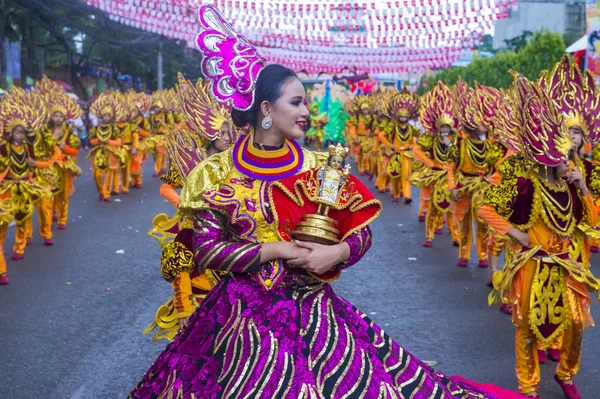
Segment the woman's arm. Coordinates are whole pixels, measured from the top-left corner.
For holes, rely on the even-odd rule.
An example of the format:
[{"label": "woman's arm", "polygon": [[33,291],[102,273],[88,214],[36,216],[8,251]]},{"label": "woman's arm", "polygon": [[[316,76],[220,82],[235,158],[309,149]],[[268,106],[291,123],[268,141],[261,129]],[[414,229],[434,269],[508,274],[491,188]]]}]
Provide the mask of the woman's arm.
[{"label": "woman's arm", "polygon": [[[225,218],[216,212],[207,210],[197,212],[194,222],[194,235],[193,239],[194,247],[194,257],[197,268],[201,271],[208,269],[238,273],[257,272],[260,270],[262,261],[264,261],[261,256],[261,244],[257,243],[240,242],[230,241],[225,226]],[[272,256],[279,255],[278,253],[268,253]],[[266,246],[265,251],[270,252],[270,249]]]}]

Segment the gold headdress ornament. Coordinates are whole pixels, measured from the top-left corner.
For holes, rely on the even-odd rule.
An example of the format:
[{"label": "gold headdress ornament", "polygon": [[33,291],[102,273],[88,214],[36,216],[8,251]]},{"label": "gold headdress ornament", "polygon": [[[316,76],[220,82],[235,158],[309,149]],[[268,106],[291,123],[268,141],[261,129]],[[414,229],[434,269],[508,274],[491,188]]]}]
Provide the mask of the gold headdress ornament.
[{"label": "gold headdress ornament", "polygon": [[186,121],[187,126],[190,130],[200,134],[208,140],[213,141],[220,137],[220,130],[225,123],[230,127],[234,127],[230,117],[231,109],[227,104],[219,103],[210,95],[205,91],[200,91],[196,89],[192,83],[184,78],[182,74],[178,74],[177,92],[180,100],[181,110]]},{"label": "gold headdress ornament", "polygon": [[101,119],[103,115],[110,114],[114,122],[120,114],[118,101],[115,97],[116,97],[114,92],[107,92],[102,94],[90,105],[90,112],[98,118]]},{"label": "gold headdress ornament", "polygon": [[44,96],[47,107],[48,116],[52,116],[54,113],[58,112],[62,113],[65,118],[71,120],[79,118],[81,115],[81,109],[76,99],[66,94],[64,88],[44,75],[42,78],[35,83],[35,90],[39,93]]},{"label": "gold headdress ornament", "polygon": [[380,89],[378,92],[371,96],[372,109],[375,113],[380,112],[384,115],[388,117],[393,117],[390,113],[391,109],[390,107],[393,97],[398,93],[396,89],[390,90],[384,90]]},{"label": "gold headdress ornament", "polygon": [[127,95],[129,100],[127,101],[133,104],[133,111],[135,111],[135,115],[133,117],[137,116],[137,113],[145,114],[150,108],[152,99],[151,96],[145,93],[141,92],[138,93],[133,90],[130,90]]},{"label": "gold headdress ornament", "polygon": [[35,90],[45,95],[59,95],[64,94],[64,88],[48,78],[45,74],[41,79],[35,82]]},{"label": "gold headdress ornament", "polygon": [[589,141],[596,142],[600,137],[600,133],[596,127],[600,110],[600,102],[596,100],[596,88],[594,80],[589,71],[581,72],[568,55],[564,55],[561,60],[555,65],[550,73],[542,73],[539,81],[541,88],[545,90],[552,99],[564,120],[564,125],[567,130],[572,127],[578,127]]},{"label": "gold headdress ornament", "polygon": [[343,147],[339,142],[336,146],[332,145],[331,144],[328,148],[328,153],[330,157],[333,156],[339,156],[345,159],[347,156],[349,152],[349,148],[345,147]]},{"label": "gold headdress ornament", "polygon": [[514,78],[513,87],[508,93],[510,107],[506,117],[512,119],[506,125],[507,136],[514,141],[517,136],[519,144],[517,147],[524,156],[531,161],[549,167],[557,167],[565,158],[573,145],[563,123],[563,119],[555,104],[546,91],[520,74],[510,71]]},{"label": "gold headdress ornament", "polygon": [[151,108],[157,107],[161,109],[159,110],[163,110],[166,109],[165,100],[166,91],[164,90],[158,90],[151,94],[152,100],[151,104],[152,102]]},{"label": "gold headdress ornament", "polygon": [[126,122],[130,120],[130,115],[131,115],[134,104],[129,101],[128,95],[120,92],[112,92],[112,100],[115,105],[115,122]]},{"label": "gold headdress ornament", "polygon": [[412,92],[405,87],[400,92],[394,95],[390,103],[390,114],[397,119],[397,118],[401,117],[405,117],[413,120],[418,118],[420,101],[418,95]]},{"label": "gold headdress ornament", "polygon": [[221,129],[225,123],[231,128],[233,124],[230,119],[230,110],[225,105],[218,103],[208,94],[206,85],[202,83],[195,85],[186,79],[179,72],[176,93],[179,106],[186,122],[184,129],[180,129],[175,126],[169,126],[166,138],[168,152],[171,160],[182,176],[187,177],[191,170],[206,157],[206,148],[210,142],[219,138]]},{"label": "gold headdress ornament", "polygon": [[60,95],[56,94],[47,94],[46,99],[49,109],[48,113],[51,117],[54,113],[59,112],[68,120],[72,120],[76,119],[80,117],[82,111],[80,106],[75,98],[71,97],[65,93]]},{"label": "gold headdress ornament", "polygon": [[363,109],[367,109],[370,110],[371,108],[371,102],[368,96],[361,95],[353,98],[351,104],[350,102],[349,108],[352,112],[353,113],[357,113],[363,110]]},{"label": "gold headdress ornament", "polygon": [[420,113],[420,123],[426,130],[432,133],[438,133],[443,125],[449,125],[452,130],[456,130],[458,126],[458,121],[454,114],[454,103],[452,93],[449,87],[443,82],[439,81],[435,87],[422,98]]},{"label": "gold headdress ornament", "polygon": [[38,93],[26,92],[22,89],[17,87],[12,87],[10,93],[0,103],[0,136],[9,135],[15,127],[21,126],[27,131],[32,131],[41,127],[46,120],[46,111],[45,104],[42,98]]}]

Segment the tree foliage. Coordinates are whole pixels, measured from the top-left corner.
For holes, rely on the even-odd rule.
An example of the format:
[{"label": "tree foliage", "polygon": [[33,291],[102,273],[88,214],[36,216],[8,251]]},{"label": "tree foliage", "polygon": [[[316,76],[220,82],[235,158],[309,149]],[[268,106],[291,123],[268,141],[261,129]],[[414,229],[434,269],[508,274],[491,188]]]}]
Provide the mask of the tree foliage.
[{"label": "tree foliage", "polygon": [[471,86],[476,82],[489,86],[499,88],[506,88],[510,86],[513,80],[508,71],[512,69],[531,79],[537,79],[541,72],[552,67],[554,63],[558,62],[564,53],[565,45],[563,38],[559,33],[553,33],[546,30],[534,33],[527,43],[517,52],[509,50],[500,52],[490,58],[477,58],[470,64],[464,67],[452,67],[442,71],[426,81],[426,86],[420,85],[419,94],[427,92],[441,80],[451,85],[455,84],[460,76]]},{"label": "tree foliage", "polygon": [[[182,71],[187,78],[194,79],[200,76],[199,65],[200,57],[198,53],[189,50],[183,42],[129,27],[112,20],[102,11],[92,8],[79,0],[0,0],[0,36],[21,41],[22,53],[22,75],[38,79],[43,72],[43,66],[49,66],[67,70],[69,82],[83,98],[86,94],[80,79],[90,72],[90,64],[101,63],[113,72],[108,78],[108,84],[115,87],[117,75],[122,74],[130,75],[135,79],[141,79],[150,90],[156,89],[157,83],[156,75],[158,52],[162,51],[164,79],[165,86],[174,85],[178,71]],[[0,85],[4,82],[6,71],[6,60],[0,56]],[[3,49],[3,41],[0,45],[0,53],[4,54]]]}]

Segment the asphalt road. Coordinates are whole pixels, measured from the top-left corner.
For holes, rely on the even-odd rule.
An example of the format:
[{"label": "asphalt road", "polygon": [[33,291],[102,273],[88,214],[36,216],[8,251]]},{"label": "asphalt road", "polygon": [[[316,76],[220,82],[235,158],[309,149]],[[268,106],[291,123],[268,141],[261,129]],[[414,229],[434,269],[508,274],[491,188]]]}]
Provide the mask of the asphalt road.
[{"label": "asphalt road", "polygon": [[[160,251],[158,243],[146,234],[156,213],[173,214],[173,209],[159,194],[160,181],[151,178],[150,164],[146,165],[144,187],[109,204],[98,201],[88,161],[81,156],[84,173],[76,182],[76,193],[72,198],[68,230],[55,232],[55,247],[44,247],[37,231],[21,262],[7,261],[12,284],[0,287],[0,399],[124,398],[165,346],[164,341],[152,345],[151,336],[141,336],[142,330],[152,321],[156,310],[170,295],[170,285],[161,278],[158,264]],[[514,330],[509,317],[487,306],[487,270],[456,267],[457,249],[452,247],[448,234],[436,237],[433,249],[422,248],[424,225],[417,222],[417,192],[413,205],[393,205],[387,196],[381,196],[384,206],[383,215],[373,224],[374,246],[359,264],[347,270],[335,285],[336,290],[368,314],[405,348],[422,359],[437,362],[436,368],[450,375],[461,375],[472,380],[490,382],[512,389],[517,387],[514,372]],[[584,399],[600,398],[600,329],[586,329],[581,369],[576,381]],[[542,365],[541,398],[562,399],[562,392],[553,380],[554,364]],[[14,230],[11,226],[4,247],[8,259],[12,253]],[[600,275],[599,257],[593,261],[596,275]],[[600,310],[597,306],[592,312],[600,321]]]}]

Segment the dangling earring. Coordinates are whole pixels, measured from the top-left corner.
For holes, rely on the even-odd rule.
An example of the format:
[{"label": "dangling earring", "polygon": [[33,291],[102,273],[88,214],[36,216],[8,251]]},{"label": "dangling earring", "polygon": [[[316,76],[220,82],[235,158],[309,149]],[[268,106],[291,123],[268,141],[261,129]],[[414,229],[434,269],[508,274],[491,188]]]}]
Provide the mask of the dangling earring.
[{"label": "dangling earring", "polygon": [[272,127],[273,121],[272,117],[268,116],[264,118],[261,123],[261,127],[266,130],[270,129]]}]

